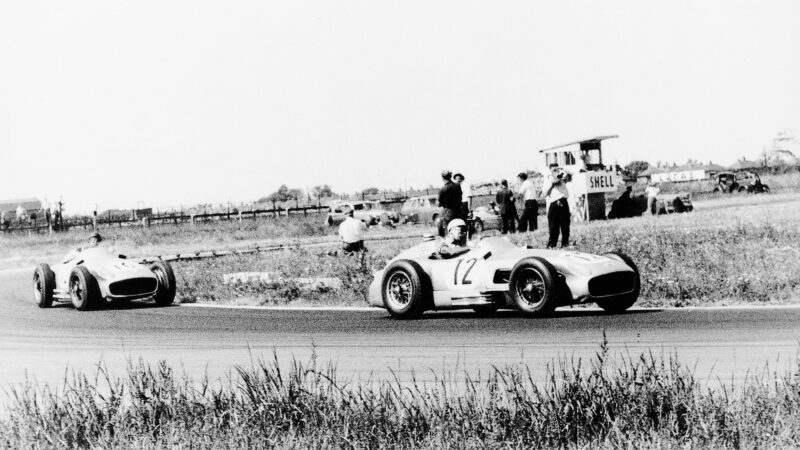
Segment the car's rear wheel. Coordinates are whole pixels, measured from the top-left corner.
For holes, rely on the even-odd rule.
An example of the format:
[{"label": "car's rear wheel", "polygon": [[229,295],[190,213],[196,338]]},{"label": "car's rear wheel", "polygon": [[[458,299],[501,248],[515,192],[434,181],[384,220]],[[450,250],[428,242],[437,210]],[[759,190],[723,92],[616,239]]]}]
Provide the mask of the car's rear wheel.
[{"label": "car's rear wheel", "polygon": [[517,308],[525,314],[536,317],[542,317],[551,315],[557,305],[560,294],[560,289],[557,283],[557,273],[554,267],[543,258],[531,257],[519,261],[512,270],[509,283],[511,296]]},{"label": "car's rear wheel", "polygon": [[634,291],[597,302],[598,306],[607,312],[612,313],[622,313],[631,307],[637,300],[640,294],[641,287],[640,274],[638,268],[632,259],[624,253],[616,252],[610,252],[603,255],[604,256],[610,257],[622,262],[632,269],[634,273]]},{"label": "car's rear wheel", "polygon": [[156,293],[154,297],[155,303],[159,306],[166,306],[173,303],[176,293],[176,283],[175,276],[170,264],[165,261],[158,261],[150,266],[150,270],[155,274],[158,282]]},{"label": "car's rear wheel", "polygon": [[56,282],[55,279],[55,275],[48,264],[39,264],[36,268],[33,275],[33,292],[35,301],[40,308],[48,308],[52,306],[53,300],[53,294]]},{"label": "car's rear wheel", "polygon": [[385,271],[382,283],[382,296],[385,307],[393,317],[400,319],[415,319],[424,312],[430,293],[430,285],[427,281],[427,276],[419,265],[415,262],[407,260],[399,260],[389,265]]},{"label": "car's rear wheel", "polygon": [[99,288],[96,280],[86,267],[79,265],[72,269],[69,278],[69,292],[72,303],[77,310],[82,311],[93,309],[99,304],[100,296]]}]

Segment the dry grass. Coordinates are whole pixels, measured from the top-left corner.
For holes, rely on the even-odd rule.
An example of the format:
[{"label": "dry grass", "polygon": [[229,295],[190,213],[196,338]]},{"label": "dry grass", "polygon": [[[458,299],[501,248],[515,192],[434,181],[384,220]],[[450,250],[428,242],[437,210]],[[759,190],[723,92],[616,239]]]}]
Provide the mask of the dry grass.
[{"label": "dry grass", "polygon": [[[699,203],[694,213],[678,215],[636,218],[577,225],[572,228],[577,250],[599,253],[615,250],[627,253],[636,261],[642,273],[643,287],[639,305],[660,306],[678,306],[729,303],[787,303],[797,301],[800,287],[800,228],[797,224],[800,196],[787,194],[733,199],[710,199]],[[365,258],[345,258],[328,254],[329,249],[295,249],[278,253],[230,257],[177,263],[183,301],[230,301],[242,298],[257,304],[283,304],[291,302],[362,305],[374,271],[382,268],[389,259],[416,241],[410,240],[397,242],[373,242]],[[287,277],[308,275],[343,278],[347,287],[343,292],[303,293],[291,285],[263,285],[229,286],[221,284],[222,273],[240,271],[268,271]],[[541,230],[529,235],[511,235],[510,239],[519,244],[546,245],[546,232]]]},{"label": "dry grass", "polygon": [[706,388],[697,380],[692,370],[678,362],[677,356],[612,357],[605,342],[592,360],[560,361],[550,366],[546,380],[534,380],[528,367],[520,365],[492,369],[487,376],[472,377],[467,374],[439,373],[436,381],[426,385],[385,380],[352,385],[338,377],[335,366],[319,364],[315,358],[282,369],[276,361],[261,361],[250,367],[238,367],[225,381],[193,380],[175,373],[167,364],[131,364],[125,377],[116,378],[101,369],[92,376],[76,374],[55,389],[30,383],[12,387],[0,413],[0,446],[11,448],[390,448],[731,448],[798,447],[800,439],[800,372],[780,374],[758,369],[735,387]]}]

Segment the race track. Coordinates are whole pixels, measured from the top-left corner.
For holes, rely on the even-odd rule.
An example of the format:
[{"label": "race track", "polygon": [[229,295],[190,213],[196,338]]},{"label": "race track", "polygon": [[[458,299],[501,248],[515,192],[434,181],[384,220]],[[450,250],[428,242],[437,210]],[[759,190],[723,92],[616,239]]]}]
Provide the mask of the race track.
[{"label": "race track", "polygon": [[747,371],[766,366],[783,371],[794,366],[792,362],[800,345],[800,307],[775,307],[731,309],[634,310],[622,315],[607,315],[595,310],[559,310],[552,319],[529,319],[509,311],[490,318],[480,318],[469,312],[429,313],[418,321],[396,321],[380,310],[348,311],[317,311],[209,308],[185,306],[156,308],[145,302],[104,310],[79,313],[69,305],[39,310],[31,299],[31,270],[0,271],[0,381],[3,387],[23,381],[27,374],[39,382],[60,382],[67,368],[91,371],[101,361],[115,374],[121,375],[129,359],[155,362],[161,359],[197,378],[206,373],[213,379],[230,373],[235,365],[249,366],[254,360],[277,358],[284,365],[293,357],[306,361],[314,351],[321,362],[335,361],[341,377],[361,380],[397,376],[409,381],[412,371],[418,380],[430,380],[442,369],[485,373],[493,367],[522,362],[529,365],[535,376],[544,377],[546,365],[561,357],[590,357],[597,352],[605,329],[613,352],[635,355],[651,351],[657,354],[676,352],[682,362],[695,366],[698,377],[726,381],[743,379]]}]

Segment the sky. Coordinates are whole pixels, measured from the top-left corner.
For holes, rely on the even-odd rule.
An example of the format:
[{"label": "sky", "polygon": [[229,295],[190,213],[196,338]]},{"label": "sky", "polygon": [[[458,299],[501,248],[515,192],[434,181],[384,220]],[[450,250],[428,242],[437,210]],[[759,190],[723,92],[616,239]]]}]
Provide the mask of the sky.
[{"label": "sky", "polygon": [[620,135],[603,143],[606,162],[708,160],[727,165],[742,157],[755,158],[781,130],[800,130],[800,2],[716,0],[531,2],[527,1],[207,1],[203,0],[0,2],[0,198],[63,198],[68,212],[149,206],[166,208],[200,203],[251,202],[274,191],[282,184],[302,189],[326,183],[340,193],[371,187],[398,188],[439,185],[442,168],[463,172],[470,183],[512,177],[521,170],[542,168],[540,149],[598,135]]}]

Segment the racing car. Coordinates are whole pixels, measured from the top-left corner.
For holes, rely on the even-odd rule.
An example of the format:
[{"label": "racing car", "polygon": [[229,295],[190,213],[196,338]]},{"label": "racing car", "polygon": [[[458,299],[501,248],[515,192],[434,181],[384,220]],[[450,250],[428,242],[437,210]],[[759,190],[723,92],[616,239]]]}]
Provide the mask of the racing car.
[{"label": "racing car", "polygon": [[173,302],[176,292],[176,284],[174,272],[168,262],[160,261],[150,264],[129,260],[123,255],[111,251],[107,248],[95,247],[77,252],[52,268],[47,264],[38,264],[33,275],[33,289],[34,299],[40,308],[50,308],[54,301],[71,302],[77,310],[84,311],[99,307],[104,303],[150,298],[154,298],[156,305],[165,306]]},{"label": "racing car", "polygon": [[502,308],[514,308],[529,316],[549,316],[557,307],[581,303],[595,303],[607,312],[620,313],[631,307],[638,298],[640,290],[640,275],[635,263],[625,254],[614,252],[598,255],[568,250],[549,250],[515,246],[503,237],[484,237],[466,253],[450,259],[440,259],[436,252],[437,242],[428,240],[404,251],[388,262],[386,268],[376,273],[369,289],[368,300],[371,306],[386,308],[393,317],[400,319],[416,318],[427,310],[472,309],[481,314],[488,314]]}]

